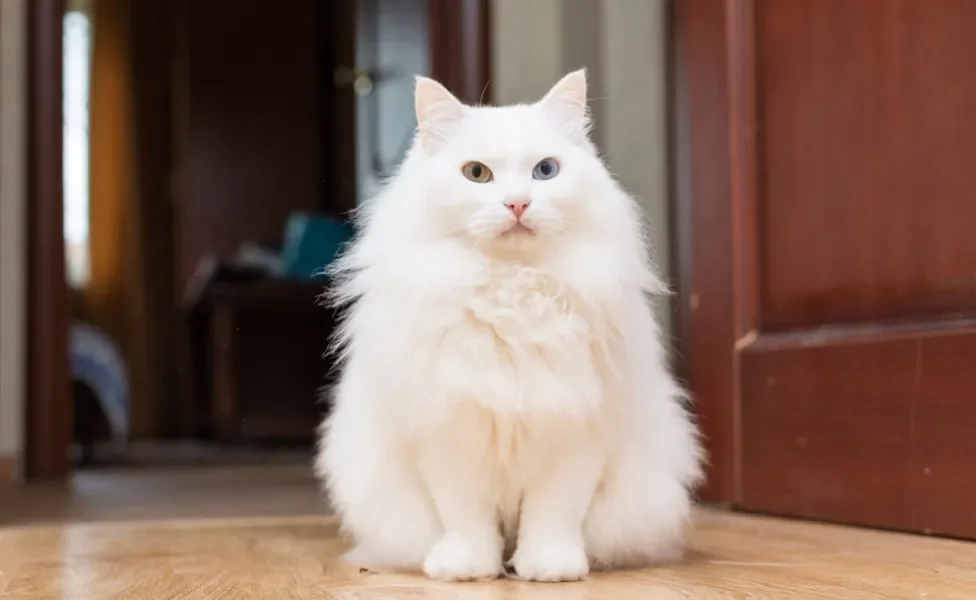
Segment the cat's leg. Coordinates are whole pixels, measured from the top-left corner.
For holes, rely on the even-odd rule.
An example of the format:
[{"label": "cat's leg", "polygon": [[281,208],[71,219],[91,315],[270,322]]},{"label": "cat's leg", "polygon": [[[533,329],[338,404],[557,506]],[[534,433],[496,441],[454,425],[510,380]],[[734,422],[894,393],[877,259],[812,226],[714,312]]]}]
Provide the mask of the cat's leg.
[{"label": "cat's leg", "polygon": [[583,532],[583,523],[603,471],[605,460],[600,448],[589,440],[575,440],[573,444],[562,446],[547,453],[553,462],[540,471],[526,484],[521,509],[517,545],[511,564],[520,579],[552,582],[578,580],[587,576],[589,569]]},{"label": "cat's leg", "polygon": [[599,569],[637,567],[674,561],[681,558],[684,548],[686,527],[691,517],[693,488],[700,476],[700,450],[695,430],[683,408],[677,404],[639,412],[629,417],[636,427],[622,429],[603,481],[588,512],[584,529],[587,551],[592,566]]},{"label": "cat's leg", "polygon": [[424,559],[442,534],[441,525],[415,464],[411,464],[405,448],[393,442],[393,437],[378,425],[380,420],[368,416],[363,408],[365,403],[347,402],[338,406],[323,428],[322,442],[316,462],[317,471],[326,481],[331,501],[345,532],[354,539],[356,547],[344,557],[353,565],[374,570],[395,570],[420,571]]},{"label": "cat's leg", "polygon": [[[496,496],[490,488],[491,466],[484,464],[484,453],[479,451],[478,432],[462,428],[451,434],[429,440],[420,453],[420,467],[443,527],[443,537],[433,546],[423,565],[424,572],[432,579],[451,581],[493,579],[502,574],[504,542],[500,529]],[[459,431],[468,431],[469,435],[456,436]]]},{"label": "cat's leg", "polygon": [[676,561],[682,557],[685,541],[685,527],[691,516],[691,500],[689,492],[678,480],[664,473],[642,473],[634,471],[618,471],[601,490],[595,499],[586,521],[585,530],[587,553],[594,568],[599,569],[639,567]]}]

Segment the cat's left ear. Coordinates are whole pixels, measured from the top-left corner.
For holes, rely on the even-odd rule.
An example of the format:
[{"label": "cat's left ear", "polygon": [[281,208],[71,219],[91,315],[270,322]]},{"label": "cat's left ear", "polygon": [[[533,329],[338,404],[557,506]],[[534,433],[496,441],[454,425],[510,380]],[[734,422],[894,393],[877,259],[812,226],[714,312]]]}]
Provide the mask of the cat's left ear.
[{"label": "cat's left ear", "polygon": [[568,74],[553,86],[539,104],[545,110],[566,126],[571,135],[585,135],[589,127],[589,115],[587,107],[587,82],[585,69],[579,69]]},{"label": "cat's left ear", "polygon": [[434,80],[419,75],[416,79],[415,96],[415,108],[418,125],[418,134],[423,148],[429,153],[434,152],[443,146],[460,122],[464,114],[464,105],[442,85]]}]

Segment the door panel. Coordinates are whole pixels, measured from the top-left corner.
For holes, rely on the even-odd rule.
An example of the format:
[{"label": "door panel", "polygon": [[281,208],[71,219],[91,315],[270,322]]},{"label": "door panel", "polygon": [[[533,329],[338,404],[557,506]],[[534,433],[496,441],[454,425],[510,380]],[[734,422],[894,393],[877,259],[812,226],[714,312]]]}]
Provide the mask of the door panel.
[{"label": "door panel", "polygon": [[741,506],[755,510],[886,527],[976,537],[976,513],[970,508],[976,497],[974,458],[976,454],[976,369],[971,368],[976,354],[976,323],[962,330],[877,330],[854,334],[842,331],[835,335],[773,335],[761,337],[740,354],[741,408]]},{"label": "door panel", "polygon": [[760,238],[761,322],[765,330],[869,320],[935,318],[976,310],[976,235],[971,235],[973,220],[959,217],[974,212],[972,167],[976,153],[976,77],[972,76],[976,47],[976,3],[969,0],[846,1],[842,0],[763,0],[754,5],[759,174],[757,202]]},{"label": "door panel", "polygon": [[746,510],[976,538],[976,419],[976,234],[976,191],[971,166],[976,163],[976,35],[976,3],[968,0],[686,0],[676,4],[678,75],[678,229],[687,247],[680,250],[682,324],[691,390],[697,401],[711,452],[710,499],[727,500]]}]

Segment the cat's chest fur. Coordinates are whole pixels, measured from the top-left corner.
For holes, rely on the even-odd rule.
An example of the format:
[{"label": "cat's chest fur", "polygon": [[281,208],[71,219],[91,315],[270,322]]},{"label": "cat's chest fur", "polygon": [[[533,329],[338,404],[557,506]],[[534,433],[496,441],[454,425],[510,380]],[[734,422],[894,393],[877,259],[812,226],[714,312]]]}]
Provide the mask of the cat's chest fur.
[{"label": "cat's chest fur", "polygon": [[498,345],[524,349],[582,341],[590,335],[585,318],[571,288],[547,271],[532,267],[504,263],[491,265],[485,269],[485,276],[462,296],[465,302],[464,308],[473,323],[491,329]]},{"label": "cat's chest fur", "polygon": [[462,405],[469,400],[493,412],[506,414],[543,413],[570,416],[595,409],[603,398],[611,372],[613,333],[608,316],[598,305],[587,303],[574,287],[547,269],[510,263],[494,263],[486,266],[480,276],[440,300],[450,318],[440,324],[436,361],[440,373],[451,373],[443,380],[450,385],[450,403]]},{"label": "cat's chest fur", "polygon": [[613,335],[605,309],[585,301],[584,295],[556,272],[543,268],[515,264],[493,263],[466,284],[439,299],[450,318],[437,338],[435,381],[443,385],[442,404],[420,445],[430,450],[446,446],[467,457],[488,477],[507,531],[516,525],[520,497],[525,485],[537,476],[551,455],[567,452],[566,444],[597,433],[603,425],[602,410],[614,387],[612,360]]}]

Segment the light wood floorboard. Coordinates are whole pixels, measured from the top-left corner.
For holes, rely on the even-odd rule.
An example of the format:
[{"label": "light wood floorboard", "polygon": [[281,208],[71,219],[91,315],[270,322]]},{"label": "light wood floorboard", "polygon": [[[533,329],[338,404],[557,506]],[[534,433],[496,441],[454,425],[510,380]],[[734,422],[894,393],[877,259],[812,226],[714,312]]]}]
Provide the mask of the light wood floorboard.
[{"label": "light wood floorboard", "polygon": [[444,600],[739,599],[976,599],[976,544],[742,515],[704,508],[697,513],[688,560],[675,566],[596,575],[586,582],[548,585],[502,580],[490,583],[442,584],[411,575],[361,573],[338,560],[344,546],[333,520],[327,515],[306,464],[85,474],[64,486],[47,486],[0,492],[0,575],[0,599],[245,599]]}]

